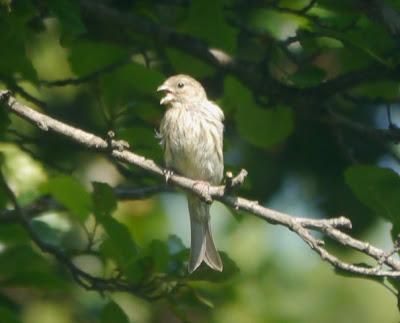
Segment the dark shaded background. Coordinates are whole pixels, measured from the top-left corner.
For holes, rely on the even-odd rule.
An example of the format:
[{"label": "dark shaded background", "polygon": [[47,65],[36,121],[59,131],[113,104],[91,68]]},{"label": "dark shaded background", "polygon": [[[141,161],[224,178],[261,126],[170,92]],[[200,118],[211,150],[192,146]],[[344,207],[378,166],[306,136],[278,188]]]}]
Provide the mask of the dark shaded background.
[{"label": "dark shaded background", "polygon": [[[399,119],[398,104],[399,50],[400,2],[395,0],[301,1],[180,0],[170,1],[80,1],[0,0],[0,88],[10,89],[26,104],[67,123],[102,136],[110,130],[129,142],[133,151],[162,163],[162,153],[154,134],[164,110],[154,89],[170,74],[187,73],[201,81],[212,99],[222,107],[226,116],[225,147],[226,169],[237,171],[244,166],[250,173],[240,194],[278,210],[299,216],[324,218],[345,215],[353,221],[353,235],[389,250],[399,227],[400,196],[398,130],[394,124]],[[287,230],[266,224],[245,214],[238,214],[217,203],[213,207],[213,226],[217,244],[232,260],[225,259],[226,271],[220,276],[204,271],[189,279],[185,274],[189,228],[185,199],[182,194],[166,192],[144,200],[119,202],[105,210],[118,221],[102,222],[97,215],[92,182],[104,182],[112,186],[143,187],[162,183],[140,170],[117,164],[100,155],[83,149],[63,138],[40,131],[16,117],[1,115],[1,147],[4,175],[23,205],[31,205],[40,196],[49,194],[64,205],[64,210],[46,209],[35,217],[35,224],[42,237],[64,250],[83,268],[94,275],[112,277],[118,267],[129,280],[139,286],[140,293],[101,293],[85,291],[74,282],[64,267],[33,245],[18,223],[0,221],[0,322],[112,322],[192,322],[393,322],[398,316],[395,295],[376,282],[339,276]],[[357,262],[365,259],[333,244],[327,246],[346,260]],[[158,301],[143,300],[149,280],[156,281],[150,292],[163,292]],[[128,244],[140,249],[132,258],[133,266],[122,259],[129,251]],[[94,228],[99,223],[90,252],[86,250],[88,237]],[[211,48],[226,52],[216,60],[210,53]],[[116,198],[106,194],[99,197],[113,204]],[[184,282],[185,288],[169,290],[178,282]],[[2,209],[9,206],[5,197],[0,197]],[[119,239],[119,232],[129,233],[129,239]],[[115,222],[124,224],[114,232]],[[381,167],[390,168],[389,176]],[[374,167],[360,168],[363,163]]]}]

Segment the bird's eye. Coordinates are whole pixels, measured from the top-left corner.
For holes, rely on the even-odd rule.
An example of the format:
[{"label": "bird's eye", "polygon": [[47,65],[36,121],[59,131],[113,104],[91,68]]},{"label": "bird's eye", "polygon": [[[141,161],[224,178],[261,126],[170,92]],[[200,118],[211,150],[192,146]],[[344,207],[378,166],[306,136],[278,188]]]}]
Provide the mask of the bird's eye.
[{"label": "bird's eye", "polygon": [[178,88],[183,88],[184,87],[184,83],[183,82],[179,82],[178,84]]}]

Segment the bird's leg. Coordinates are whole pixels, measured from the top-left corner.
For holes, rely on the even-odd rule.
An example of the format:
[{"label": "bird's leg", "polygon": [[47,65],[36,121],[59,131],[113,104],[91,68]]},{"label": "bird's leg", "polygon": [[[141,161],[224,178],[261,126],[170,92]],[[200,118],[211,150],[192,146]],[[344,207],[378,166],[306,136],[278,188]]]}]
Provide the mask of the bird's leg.
[{"label": "bird's leg", "polygon": [[164,170],[163,168],[163,174],[165,178],[165,181],[168,185],[170,178],[174,175],[174,171],[173,170],[169,168],[165,168]]},{"label": "bird's leg", "polygon": [[205,202],[210,203],[212,202],[212,198],[209,192],[210,192],[210,185],[208,182],[199,180],[193,184],[193,188],[200,193]]}]

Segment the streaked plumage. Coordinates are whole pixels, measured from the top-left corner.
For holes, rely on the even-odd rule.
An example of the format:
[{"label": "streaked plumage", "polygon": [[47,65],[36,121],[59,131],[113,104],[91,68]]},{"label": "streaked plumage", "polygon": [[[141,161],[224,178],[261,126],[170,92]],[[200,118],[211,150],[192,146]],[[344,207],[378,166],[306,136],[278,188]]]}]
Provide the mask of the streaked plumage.
[{"label": "streaked plumage", "polygon": [[[223,176],[223,122],[224,116],[222,110],[215,104],[207,99],[206,93],[200,83],[186,75],[177,75],[169,78],[158,89],[166,94],[159,103],[167,105],[167,110],[161,122],[160,129],[161,143],[163,147],[166,166],[191,179],[208,182],[212,184],[219,184]],[[222,271],[222,263],[213,241],[210,226],[210,216],[209,212],[210,206],[192,194],[188,194],[188,202],[191,224],[191,249],[189,265],[189,272],[193,272],[203,261],[213,269]]]}]

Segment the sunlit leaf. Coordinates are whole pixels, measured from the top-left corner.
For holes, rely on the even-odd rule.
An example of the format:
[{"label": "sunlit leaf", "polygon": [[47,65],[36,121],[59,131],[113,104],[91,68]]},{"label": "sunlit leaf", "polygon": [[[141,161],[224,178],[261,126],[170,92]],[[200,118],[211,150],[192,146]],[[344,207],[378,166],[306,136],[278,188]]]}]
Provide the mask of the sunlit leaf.
[{"label": "sunlit leaf", "polygon": [[372,210],[379,216],[384,218],[392,223],[394,227],[393,234],[395,237],[400,231],[400,198],[400,178],[398,174],[390,169],[373,166],[352,166],[346,170],[345,175],[346,181],[358,199]]},{"label": "sunlit leaf", "polygon": [[259,147],[266,148],[283,141],[293,132],[293,115],[292,110],[288,107],[282,106],[278,106],[268,109],[259,107],[255,102],[250,91],[238,81],[232,78],[228,78],[225,82],[225,88],[223,102],[224,106],[236,110],[235,119],[239,132],[243,138],[252,144]]},{"label": "sunlit leaf", "polygon": [[41,237],[41,240],[49,244],[54,245],[60,245],[62,241],[62,232],[50,226],[45,222],[39,219],[35,219],[31,221],[33,229],[37,232],[36,233]]},{"label": "sunlit leaf", "polygon": [[307,19],[300,16],[293,15],[289,13],[285,13],[272,10],[261,9],[257,10],[253,10],[251,13],[251,27],[261,32],[265,32],[278,39],[284,39],[288,33],[294,33],[295,30],[301,26],[306,26],[308,23]]},{"label": "sunlit leaf", "polygon": [[67,208],[70,212],[81,220],[85,220],[91,211],[92,209],[92,202],[90,194],[86,190],[81,184],[72,177],[63,175],[55,177],[49,180],[47,184],[43,187],[43,191],[50,194],[59,202]]},{"label": "sunlit leaf", "polygon": [[352,92],[356,95],[373,99],[385,99],[390,101],[395,100],[399,97],[400,91],[400,86],[398,82],[385,81],[381,82],[375,82],[362,84],[356,87]]},{"label": "sunlit leaf", "polygon": [[253,145],[266,148],[283,141],[290,135],[293,129],[293,117],[292,110],[287,107],[281,106],[268,110],[266,110],[249,106],[247,107],[242,107],[236,115],[236,121],[238,125],[238,129],[240,134]]}]

